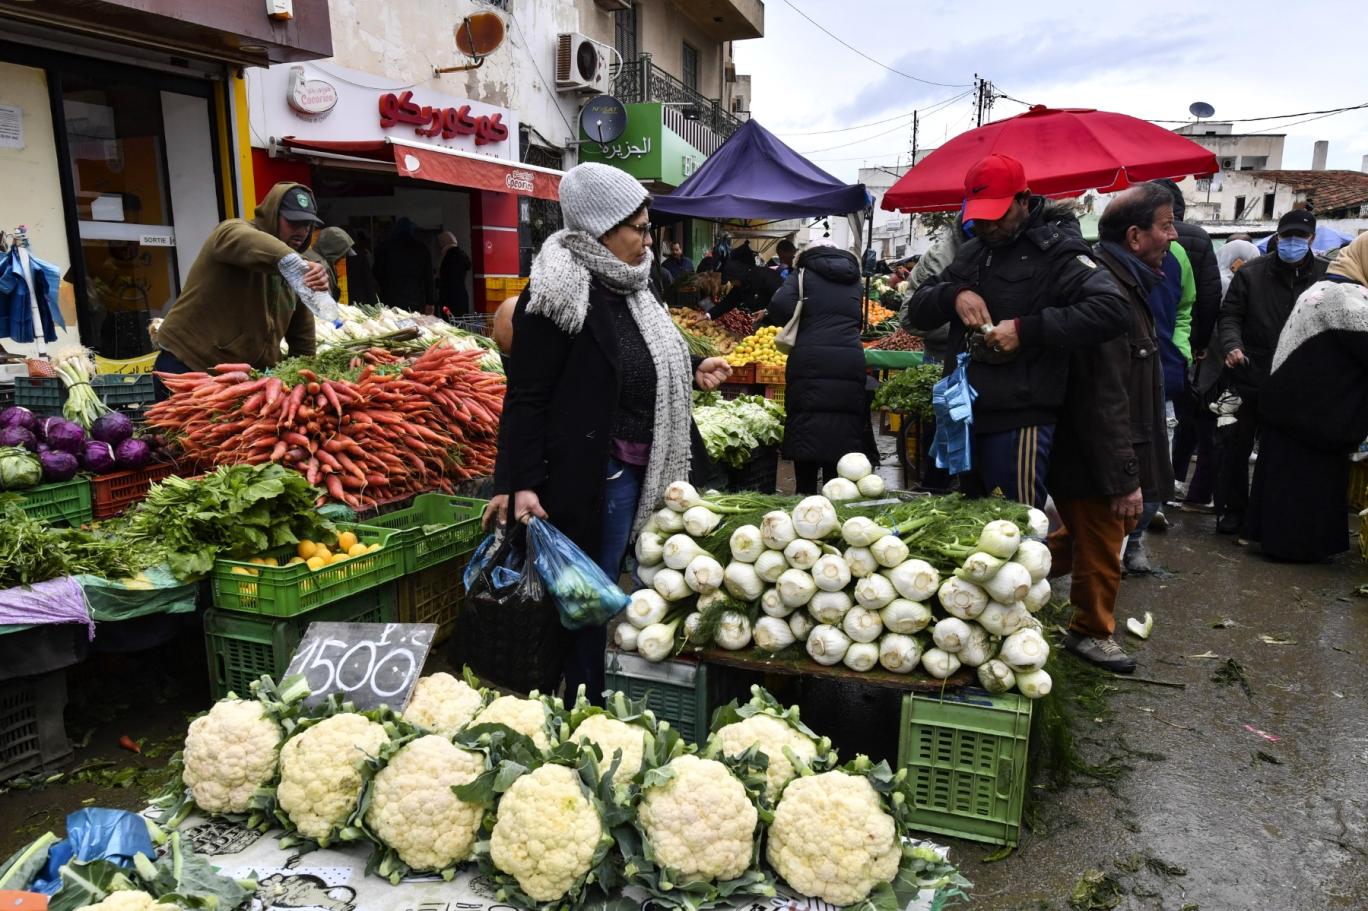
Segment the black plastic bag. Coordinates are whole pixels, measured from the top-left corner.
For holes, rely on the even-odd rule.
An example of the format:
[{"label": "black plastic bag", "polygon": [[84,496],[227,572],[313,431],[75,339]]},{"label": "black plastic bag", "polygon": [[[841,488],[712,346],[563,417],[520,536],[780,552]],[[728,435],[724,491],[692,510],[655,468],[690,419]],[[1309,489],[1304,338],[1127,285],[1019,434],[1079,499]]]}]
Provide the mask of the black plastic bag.
[{"label": "black plastic bag", "polygon": [[524,693],[535,689],[547,694],[554,692],[561,676],[565,647],[565,636],[554,598],[547,591],[527,559],[527,531],[521,523],[515,523],[480,546],[485,558],[468,588],[469,600],[457,638],[463,659],[484,680]]}]

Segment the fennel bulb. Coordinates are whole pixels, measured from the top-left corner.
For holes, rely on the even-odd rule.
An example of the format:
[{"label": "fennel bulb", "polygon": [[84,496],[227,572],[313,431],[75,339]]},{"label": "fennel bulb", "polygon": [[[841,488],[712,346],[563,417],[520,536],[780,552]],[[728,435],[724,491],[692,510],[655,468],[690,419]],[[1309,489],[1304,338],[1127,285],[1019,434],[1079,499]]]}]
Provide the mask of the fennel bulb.
[{"label": "fennel bulb", "polygon": [[863,452],[851,452],[841,457],[837,464],[837,472],[839,477],[856,483],[873,472],[873,467],[869,459]]},{"label": "fennel bulb", "polygon": [[969,636],[961,648],[956,654],[962,665],[976,668],[982,665],[992,658],[994,653],[991,639],[987,630],[976,624],[969,624],[970,628]]},{"label": "fennel bulb", "polygon": [[881,609],[896,598],[897,593],[889,579],[881,573],[876,573],[859,580],[854,589],[854,599],[860,606],[875,610]]},{"label": "fennel bulb", "polygon": [[640,630],[630,622],[617,624],[614,633],[614,641],[618,648],[624,651],[636,651]]},{"label": "fennel bulb", "polygon": [[853,604],[849,594],[844,591],[827,592],[823,591],[817,591],[807,606],[808,613],[820,623],[835,625],[839,625]]},{"label": "fennel bulb", "polygon": [[745,525],[736,529],[730,537],[729,546],[733,560],[746,563],[755,563],[764,552],[765,546],[761,538],[760,529],[753,525]]},{"label": "fennel bulb", "polygon": [[784,604],[776,588],[770,587],[765,590],[760,600],[761,609],[767,616],[785,618],[795,610]]},{"label": "fennel bulb", "polygon": [[754,565],[757,575],[765,582],[771,584],[777,582],[781,574],[790,567],[782,551],[766,550],[755,560]]},{"label": "fennel bulb", "polygon": [[881,619],[886,629],[895,634],[909,635],[923,630],[931,623],[933,616],[931,610],[925,603],[899,598],[891,602],[880,611]]},{"label": "fennel bulb", "polygon": [[989,603],[989,595],[980,587],[955,575],[949,578],[938,589],[938,599],[943,609],[951,615],[964,620],[973,620],[979,616]]},{"label": "fennel bulb", "polygon": [[786,619],[770,616],[766,616],[759,619],[755,625],[753,637],[756,647],[763,651],[773,653],[778,652],[794,644],[796,638]]},{"label": "fennel bulb", "polygon": [[1033,507],[1029,510],[1027,523],[1030,536],[1034,538],[1043,539],[1048,536],[1050,528],[1050,522],[1047,514],[1039,509]]},{"label": "fennel bulb", "polygon": [[1015,674],[1005,663],[998,659],[994,658],[978,666],[977,674],[980,684],[986,691],[996,694],[1004,693],[1012,689],[1016,683]]},{"label": "fennel bulb", "polygon": [[675,642],[674,634],[681,622],[681,618],[677,618],[669,623],[657,623],[647,627],[640,632],[637,643],[639,652],[643,658],[653,662],[661,662],[670,656],[674,650]]},{"label": "fennel bulb", "polygon": [[992,599],[1001,603],[1010,604],[1023,600],[1033,584],[1029,571],[1023,566],[1015,562],[1008,562],[1003,564],[997,573],[983,585]]},{"label": "fennel bulb", "polygon": [[682,573],[676,570],[667,568],[661,570],[655,575],[652,585],[654,590],[667,601],[678,601],[690,597],[693,593],[689,588]]},{"label": "fennel bulb", "polygon": [[797,641],[805,641],[816,624],[808,613],[801,611],[797,611],[788,617],[789,626]]},{"label": "fennel bulb", "polygon": [[662,562],[651,566],[639,565],[635,571],[635,575],[639,582],[645,587],[653,587],[654,578],[659,571],[667,568]]},{"label": "fennel bulb", "polygon": [[856,482],[858,492],[864,499],[874,499],[884,494],[886,490],[886,484],[882,477],[877,474],[872,473]]},{"label": "fennel bulb", "polygon": [[1048,579],[1043,579],[1033,585],[1026,596],[1022,600],[1024,605],[1030,613],[1035,613],[1048,604],[1052,597],[1052,590]]},{"label": "fennel bulb", "polygon": [[919,602],[926,601],[935,595],[941,584],[940,576],[937,570],[924,560],[914,558],[903,561],[889,570],[887,574],[899,596],[906,599]]},{"label": "fennel bulb", "polygon": [[792,524],[795,532],[799,537],[814,541],[823,539],[834,533],[840,526],[836,511],[830,500],[823,496],[809,496],[803,500],[794,508]]},{"label": "fennel bulb", "polygon": [[955,617],[950,617],[939,620],[933,629],[933,640],[937,648],[951,654],[959,652],[969,640],[971,635],[970,624]]},{"label": "fennel bulb", "polygon": [[805,605],[810,601],[816,591],[816,587],[810,574],[801,570],[790,569],[781,574],[777,582],[777,588],[781,599],[785,606],[796,609]]},{"label": "fennel bulb", "polygon": [[660,510],[654,514],[652,518],[658,531],[667,536],[684,531],[684,523],[682,514],[667,507]]},{"label": "fennel bulb", "polygon": [[703,538],[712,532],[721,522],[721,516],[704,506],[695,506],[683,513],[684,531],[693,538]]},{"label": "fennel bulb", "polygon": [[722,566],[708,554],[700,554],[691,561],[684,571],[685,582],[691,590],[701,595],[706,595],[718,590],[723,583],[724,579]]},{"label": "fennel bulb", "polygon": [[693,507],[698,506],[701,502],[701,498],[695,488],[686,481],[674,481],[667,487],[663,497],[665,506],[675,512],[682,513]]},{"label": "fennel bulb", "polygon": [[931,676],[941,680],[949,677],[959,670],[961,663],[956,656],[937,647],[925,650],[922,656],[922,665]]},{"label": "fennel bulb", "polygon": [[784,556],[791,567],[802,570],[810,570],[822,554],[821,548],[812,541],[800,538],[793,541],[784,549]]},{"label": "fennel bulb", "polygon": [[1020,675],[1021,672],[1043,668],[1048,658],[1050,651],[1049,646],[1041,633],[1033,628],[1027,627],[1018,630],[1005,638],[1000,648],[998,657]]},{"label": "fennel bulb", "polygon": [[991,579],[999,570],[1005,561],[984,552],[976,552],[968,557],[962,567],[954,571],[956,575],[968,581],[981,585]]},{"label": "fennel bulb", "polygon": [[992,635],[1002,637],[1008,636],[1022,628],[1031,616],[1020,603],[1004,604],[992,600],[976,619],[979,625]]},{"label": "fennel bulb", "polygon": [[811,570],[812,577],[817,588],[829,592],[840,591],[846,588],[851,580],[850,570],[844,559],[840,556],[825,554],[816,561]]},{"label": "fennel bulb", "polygon": [[655,566],[663,562],[663,545],[664,541],[660,535],[652,532],[643,532],[638,535],[634,550],[635,555],[639,563],[643,566]]},{"label": "fennel bulb", "polygon": [[852,547],[867,547],[884,536],[889,534],[888,530],[880,526],[871,519],[861,516],[857,516],[846,520],[842,525],[841,532],[843,540]]},{"label": "fennel bulb", "polygon": [[806,651],[813,660],[822,665],[831,666],[840,662],[851,644],[850,640],[838,627],[823,624],[813,627],[806,639]]},{"label": "fennel bulb", "polygon": [[681,533],[670,536],[665,540],[662,550],[664,562],[669,569],[683,571],[694,558],[704,553],[702,549],[693,538],[685,534]]},{"label": "fennel bulb", "polygon": [[1052,679],[1048,673],[1042,669],[1016,673],[1016,685],[1021,694],[1030,699],[1039,699],[1049,694],[1052,688]]},{"label": "fennel bulb", "polygon": [[685,616],[683,633],[686,640],[689,644],[699,646],[707,644],[701,634],[701,627],[703,616],[701,612],[695,611]]},{"label": "fennel bulb", "polygon": [[890,569],[899,565],[909,558],[909,548],[899,537],[888,535],[870,545],[870,551],[881,566]]},{"label": "fennel bulb", "polygon": [[1026,539],[1021,544],[1013,560],[1027,570],[1033,584],[1046,580],[1052,565],[1052,557],[1047,545],[1036,540]]},{"label": "fennel bulb", "polygon": [[1013,522],[1001,519],[988,522],[981,532],[977,546],[979,550],[1004,560],[1010,559],[1015,553],[1021,542],[1020,530]]},{"label": "fennel bulb", "polygon": [[912,636],[894,633],[883,635],[879,642],[879,662],[885,669],[895,673],[905,674],[913,672],[919,664],[922,652],[920,644]]},{"label": "fennel bulb", "polygon": [[884,631],[882,621],[879,613],[860,606],[856,606],[847,611],[841,622],[842,631],[854,642],[863,643],[874,642]]},{"label": "fennel bulb", "polygon": [[821,495],[832,502],[847,502],[857,500],[860,496],[858,487],[855,483],[847,479],[839,477],[826,482],[821,489]]},{"label": "fennel bulb", "polygon": [[630,624],[640,630],[663,621],[668,611],[668,603],[656,590],[642,589],[633,593],[625,610],[626,618]]},{"label": "fennel bulb", "polygon": [[739,600],[747,603],[757,601],[764,592],[764,583],[759,578],[751,564],[738,562],[733,562],[728,564],[724,572],[724,583],[727,591],[734,597]]},{"label": "fennel bulb", "polygon": [[719,647],[729,650],[738,650],[746,648],[752,642],[752,633],[751,626],[747,618],[743,615],[734,611],[725,611],[722,616],[715,637],[715,642]]},{"label": "fennel bulb", "polygon": [[863,578],[878,571],[879,565],[872,553],[867,547],[851,546],[845,551],[844,557],[853,578]]},{"label": "fennel bulb", "polygon": [[720,589],[705,595],[700,595],[696,603],[696,609],[698,612],[705,613],[726,602],[727,596],[725,592]]},{"label": "fennel bulb", "polygon": [[781,551],[798,536],[792,518],[786,511],[776,510],[768,513],[762,518],[761,529],[761,535],[764,545],[768,548],[775,551]]},{"label": "fennel bulb", "polygon": [[874,642],[852,642],[841,659],[843,663],[852,670],[859,672],[866,672],[871,670],[878,664],[879,654],[879,645]]}]

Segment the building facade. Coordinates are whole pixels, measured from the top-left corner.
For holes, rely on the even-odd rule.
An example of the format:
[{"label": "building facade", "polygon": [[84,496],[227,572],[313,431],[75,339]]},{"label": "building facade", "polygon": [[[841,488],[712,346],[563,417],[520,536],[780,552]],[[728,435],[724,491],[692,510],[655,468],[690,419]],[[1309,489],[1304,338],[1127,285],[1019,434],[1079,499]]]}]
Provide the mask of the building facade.
[{"label": "building facade", "polygon": [[223,218],[250,214],[255,203],[247,126],[243,69],[326,57],[333,52],[327,0],[293,0],[290,18],[272,19],[259,0],[231,0],[189,5],[169,0],[51,0],[42,4],[6,3],[4,36],[0,39],[0,198],[5,200],[2,232],[14,238],[21,226],[31,254],[54,266],[61,276],[60,313],[65,326],[55,343],[3,341],[9,351],[42,352],[77,339],[109,359],[132,360],[151,353],[148,323],[169,308],[210,230]]}]

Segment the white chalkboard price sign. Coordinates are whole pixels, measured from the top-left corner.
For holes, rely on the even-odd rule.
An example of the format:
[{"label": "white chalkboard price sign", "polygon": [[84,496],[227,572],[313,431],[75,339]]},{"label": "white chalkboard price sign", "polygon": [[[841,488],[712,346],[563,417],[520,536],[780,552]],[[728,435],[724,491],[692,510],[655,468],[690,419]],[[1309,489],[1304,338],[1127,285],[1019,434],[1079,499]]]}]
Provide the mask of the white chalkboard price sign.
[{"label": "white chalkboard price sign", "polygon": [[437,628],[435,624],[315,622],[310,624],[287,669],[286,675],[303,674],[312,692],[305,705],[318,705],[334,694],[363,711],[387,706],[399,713],[405,708],[420,675]]}]

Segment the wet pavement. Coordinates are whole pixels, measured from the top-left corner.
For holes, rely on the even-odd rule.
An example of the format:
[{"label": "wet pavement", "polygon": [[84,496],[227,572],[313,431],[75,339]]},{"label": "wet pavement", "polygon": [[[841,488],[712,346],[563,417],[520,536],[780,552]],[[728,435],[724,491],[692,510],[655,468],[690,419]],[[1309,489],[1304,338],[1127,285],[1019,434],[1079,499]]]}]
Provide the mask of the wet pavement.
[{"label": "wet pavement", "polygon": [[[1368,655],[1368,600],[1353,593],[1368,571],[1355,552],[1329,565],[1303,566],[1271,563],[1212,533],[1211,516],[1169,511],[1173,529],[1146,535],[1151,557],[1164,573],[1124,581],[1117,617],[1154,615],[1154,631],[1146,643],[1126,635],[1123,643],[1140,661],[1136,677],[1186,685],[1182,688],[1116,679],[1105,710],[1078,731],[1086,759],[1131,767],[1109,788],[1079,777],[1068,791],[1034,793],[1037,826],[1005,860],[984,862],[993,849],[954,840],[952,854],[975,885],[975,906],[983,911],[1084,908],[1314,911],[1368,907],[1368,706],[1362,662]],[[1069,897],[1087,871],[1094,871],[1089,900],[1070,906]]]}]

